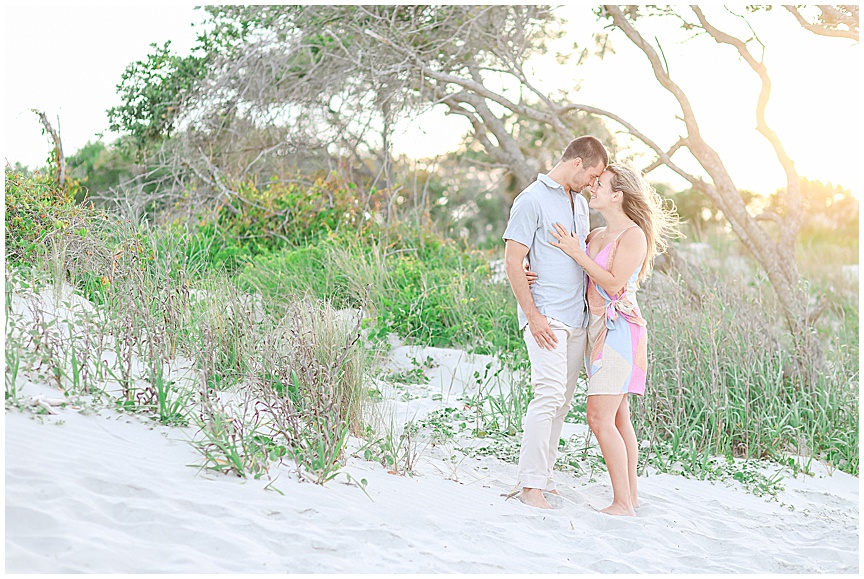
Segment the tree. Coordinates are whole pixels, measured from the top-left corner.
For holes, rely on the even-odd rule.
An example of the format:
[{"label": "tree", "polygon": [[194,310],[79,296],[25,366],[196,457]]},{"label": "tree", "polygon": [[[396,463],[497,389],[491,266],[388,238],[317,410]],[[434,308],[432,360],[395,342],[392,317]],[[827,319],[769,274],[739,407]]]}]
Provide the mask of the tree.
[{"label": "tree", "polygon": [[[488,169],[501,169],[512,174],[516,191],[533,181],[538,170],[549,165],[533,143],[542,133],[543,151],[561,151],[573,137],[590,132],[607,141],[608,132],[595,116],[556,105],[555,99],[533,85],[523,67],[530,57],[546,50],[546,41],[563,33],[560,19],[547,7],[535,6],[225,6],[208,8],[210,32],[201,35],[194,63],[184,64],[159,52],[146,61],[129,66],[120,87],[126,103],[110,113],[118,128],[153,139],[173,136],[173,158],[177,157],[204,182],[226,197],[233,195],[224,178],[267,167],[276,151],[289,149],[293,156],[324,149],[337,158],[376,159],[369,180],[392,187],[391,130],[396,121],[438,105],[467,120],[468,140],[478,144],[486,159],[477,158]],[[167,81],[158,81],[159,98],[148,93],[143,102],[170,103],[171,115],[154,105],[138,106],[142,90],[154,77],[154,65],[168,61]],[[180,92],[171,71],[189,68],[196,71],[203,62],[206,73]]]},{"label": "tree", "polygon": [[[664,164],[680,175],[721,210],[737,235],[765,270],[778,298],[788,327],[795,342],[801,368],[812,378],[816,369],[821,366],[823,356],[812,326],[819,309],[809,309],[810,300],[802,286],[795,259],[795,242],[802,225],[802,199],[799,176],[780,139],[765,120],[765,112],[771,92],[771,80],[766,66],[750,49],[751,42],[759,42],[755,34],[744,41],[714,26],[699,6],[690,6],[691,15],[684,15],[674,8],[647,8],[604,5],[597,14],[611,21],[613,26],[645,54],[657,80],[677,101],[686,133],[670,148],[662,148],[634,126],[610,112],[586,106],[581,109],[604,115],[624,125],[630,134],[639,139],[657,154],[657,160],[646,168],[646,172]],[[676,83],[662,53],[638,31],[638,22],[646,16],[651,17],[674,18],[686,29],[708,35],[718,44],[731,47],[761,80],[761,90],[755,106],[757,129],[772,145],[778,162],[785,171],[787,184],[782,203],[784,218],[770,211],[754,216],[748,212],[746,202],[720,157],[701,134],[697,117],[684,90]],[[827,8],[822,11],[821,29],[836,29],[841,22],[857,38],[857,7],[839,7],[836,12],[846,16],[832,21],[827,15],[835,13]],[[672,157],[685,150],[693,156],[711,180],[705,180],[684,170]]]},{"label": "tree", "polygon": [[191,99],[198,82],[206,72],[206,58],[195,54],[183,58],[171,53],[169,40],[161,47],[151,44],[154,50],[145,60],[130,64],[124,72],[117,88],[122,104],[108,110],[111,131],[121,131],[129,135],[139,151],[145,149],[148,143],[171,135],[177,127],[179,113],[183,104]]},{"label": "tree", "polygon": [[89,142],[67,158],[68,175],[78,180],[82,188],[76,200],[81,203],[85,194],[91,198],[98,198],[131,177],[135,167],[132,160],[123,155],[123,147],[116,144],[108,147],[101,141]]}]

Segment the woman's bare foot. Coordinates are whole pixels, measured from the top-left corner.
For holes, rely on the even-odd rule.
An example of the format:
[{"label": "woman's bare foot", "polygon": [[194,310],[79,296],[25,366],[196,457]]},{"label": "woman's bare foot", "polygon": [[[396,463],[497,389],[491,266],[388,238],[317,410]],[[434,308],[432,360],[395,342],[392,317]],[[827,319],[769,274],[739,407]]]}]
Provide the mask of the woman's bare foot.
[{"label": "woman's bare foot", "polygon": [[639,504],[638,499],[631,497],[631,504],[634,509],[638,509],[639,508]]},{"label": "woman's bare foot", "polygon": [[524,487],[519,496],[519,500],[526,505],[533,507],[547,509],[552,509],[552,507],[543,495],[543,491],[540,489],[530,488]]},{"label": "woman's bare foot", "polygon": [[614,503],[606,508],[600,511],[602,513],[618,516],[635,516],[635,510],[619,504]]}]

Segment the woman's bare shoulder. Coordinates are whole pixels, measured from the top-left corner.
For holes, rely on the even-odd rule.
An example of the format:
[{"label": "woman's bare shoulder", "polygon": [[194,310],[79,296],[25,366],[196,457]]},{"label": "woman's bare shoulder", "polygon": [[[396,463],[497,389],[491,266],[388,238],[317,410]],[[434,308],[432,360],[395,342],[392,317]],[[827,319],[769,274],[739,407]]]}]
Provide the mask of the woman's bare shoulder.
[{"label": "woman's bare shoulder", "polygon": [[647,237],[641,227],[637,226],[635,227],[631,227],[620,234],[619,245],[623,245],[631,247],[644,247],[647,243]]}]

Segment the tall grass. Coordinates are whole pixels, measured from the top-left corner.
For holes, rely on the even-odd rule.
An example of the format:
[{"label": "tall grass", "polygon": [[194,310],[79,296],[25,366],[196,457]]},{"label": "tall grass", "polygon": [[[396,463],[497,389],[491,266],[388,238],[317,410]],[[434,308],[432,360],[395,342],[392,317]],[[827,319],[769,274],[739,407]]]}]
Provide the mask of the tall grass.
[{"label": "tall grass", "polygon": [[[320,485],[332,479],[344,464],[344,452],[349,435],[360,436],[364,431],[363,412],[366,399],[363,385],[368,373],[368,357],[359,346],[359,316],[351,322],[325,302],[296,295],[283,295],[280,303],[271,303],[262,308],[242,309],[242,293],[228,284],[212,297],[228,311],[225,326],[232,326],[231,320],[255,319],[249,331],[242,332],[244,342],[238,345],[215,332],[206,331],[200,336],[198,362],[204,370],[201,385],[202,410],[196,421],[204,437],[195,443],[205,461],[204,468],[243,475],[262,476],[274,462],[292,459],[301,473]],[[243,361],[239,369],[232,354],[220,359],[232,361],[229,366],[220,366],[217,350],[225,347],[242,352]]]},{"label": "tall grass", "polygon": [[[276,461],[292,458],[301,472],[319,484],[331,479],[343,464],[347,436],[363,432],[364,381],[368,359],[359,346],[359,315],[350,323],[327,302],[290,293],[265,301],[242,290],[223,274],[208,271],[204,260],[188,249],[189,237],[170,229],[119,223],[87,242],[112,260],[97,267],[81,260],[64,246],[24,268],[13,264],[11,276],[42,277],[42,292],[53,285],[69,299],[70,282],[96,303],[83,311],[59,310],[59,303],[47,313],[34,286],[30,320],[16,318],[7,324],[7,341],[6,398],[14,401],[19,395],[16,384],[22,358],[47,374],[46,378],[68,393],[85,395],[100,391],[120,410],[147,414],[167,425],[194,423],[200,428],[192,443],[204,457],[203,467],[243,475],[261,476]],[[171,371],[185,359],[194,366],[191,373]],[[8,288],[5,304],[9,315],[16,290]]]},{"label": "tall grass", "polygon": [[778,320],[772,315],[770,289],[717,278],[697,296],[664,275],[658,273],[640,294],[640,303],[650,329],[648,387],[634,414],[639,438],[651,442],[650,463],[664,471],[681,462],[696,471],[709,455],[748,458],[769,458],[783,462],[794,456],[815,457],[845,471],[858,474],[858,363],[845,355],[835,356],[829,370],[810,386],[796,378]]}]

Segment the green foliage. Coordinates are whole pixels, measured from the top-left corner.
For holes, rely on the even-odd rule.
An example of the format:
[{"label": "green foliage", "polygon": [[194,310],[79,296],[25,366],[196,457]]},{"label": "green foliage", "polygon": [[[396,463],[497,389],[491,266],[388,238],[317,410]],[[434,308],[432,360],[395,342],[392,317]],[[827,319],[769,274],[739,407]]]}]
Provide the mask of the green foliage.
[{"label": "green foliage", "polygon": [[377,327],[378,333],[391,331],[420,343],[442,347],[466,346],[476,353],[505,352],[515,350],[521,341],[513,311],[516,305],[507,285],[490,283],[489,254],[459,248],[454,244],[446,244],[435,250],[401,254],[397,259],[389,262],[390,286],[387,291],[376,295]]},{"label": "green foliage", "polygon": [[377,224],[371,220],[371,214],[359,205],[355,184],[344,182],[335,173],[327,178],[319,178],[310,183],[273,179],[262,186],[248,180],[235,184],[238,195],[220,206],[212,217],[202,217],[190,246],[190,251],[205,251],[212,268],[225,267],[228,273],[235,273],[256,256],[265,256],[279,249],[304,247],[332,234],[345,233],[346,239],[353,235],[369,234],[377,229]]},{"label": "green foliage", "polygon": [[[504,352],[507,356],[521,351],[521,339],[514,313],[515,301],[507,285],[490,283],[489,252],[470,251],[453,242],[426,243],[423,248],[416,247],[388,250],[379,246],[346,248],[347,241],[331,238],[309,247],[286,250],[254,259],[237,278],[241,286],[259,291],[267,297],[303,288],[333,301],[338,307],[356,307],[368,289],[374,322],[370,329],[372,338],[384,339],[391,332],[414,342],[440,347],[466,347],[477,353]],[[410,245],[411,241],[403,237],[399,244]]]},{"label": "green foliage", "polygon": [[227,474],[232,473],[240,477],[253,476],[257,479],[266,472],[272,460],[276,460],[284,454],[272,440],[261,432],[260,424],[245,415],[235,416],[206,404],[203,417],[194,417],[199,430],[199,438],[192,441],[192,446],[201,454],[204,461],[199,467],[206,469]]},{"label": "green foliage", "polygon": [[5,171],[5,238],[7,259],[14,263],[28,262],[37,256],[45,256],[50,248],[50,239],[72,234],[85,237],[88,233],[87,212],[82,206],[76,204],[74,197],[65,189],[57,187],[51,179],[36,173],[27,175],[14,171],[7,167]]},{"label": "green foliage", "polygon": [[192,393],[189,389],[180,390],[174,381],[169,379],[165,374],[165,370],[161,361],[156,359],[151,365],[148,376],[149,384],[139,396],[138,403],[144,406],[149,405],[162,424],[186,426],[188,422],[189,407]]},{"label": "green foliage", "polygon": [[182,57],[171,53],[169,40],[161,47],[151,44],[154,51],[143,61],[134,62],[127,67],[117,88],[122,104],[108,110],[109,126],[110,130],[131,135],[138,146],[142,147],[170,136],[175,128],[175,120],[182,107],[194,93],[197,82],[206,75],[206,56],[192,56]]},{"label": "green foliage", "polygon": [[382,435],[377,436],[371,431],[365,434],[371,440],[357,452],[362,452],[365,459],[378,462],[389,469],[391,473],[401,475],[413,475],[420,452],[418,441],[421,425],[413,421],[406,422],[400,432],[395,423],[392,419],[386,427]]}]

